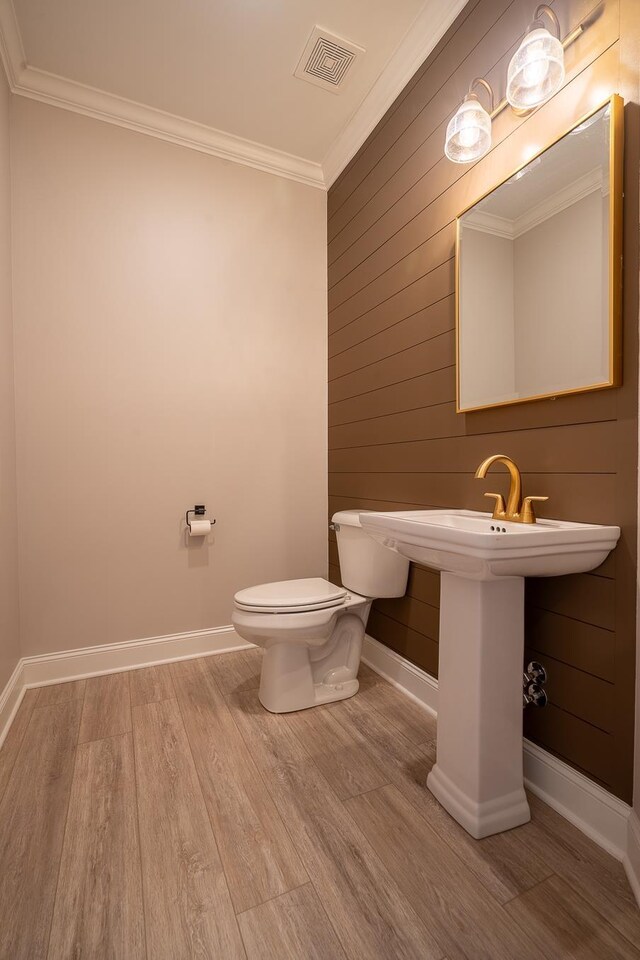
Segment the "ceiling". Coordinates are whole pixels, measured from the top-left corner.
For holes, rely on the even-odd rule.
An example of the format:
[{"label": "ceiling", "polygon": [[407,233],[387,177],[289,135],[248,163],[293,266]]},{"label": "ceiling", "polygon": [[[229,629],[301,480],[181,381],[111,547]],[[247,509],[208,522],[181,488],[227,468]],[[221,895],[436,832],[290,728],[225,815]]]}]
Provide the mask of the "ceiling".
[{"label": "ceiling", "polygon": [[[1,45],[14,91],[112,120],[141,128],[201,148],[277,172],[326,186],[346,163],[464,5],[464,0],[303,0],[12,0],[0,0]],[[365,48],[336,94],[293,77],[300,57],[315,24]]]}]

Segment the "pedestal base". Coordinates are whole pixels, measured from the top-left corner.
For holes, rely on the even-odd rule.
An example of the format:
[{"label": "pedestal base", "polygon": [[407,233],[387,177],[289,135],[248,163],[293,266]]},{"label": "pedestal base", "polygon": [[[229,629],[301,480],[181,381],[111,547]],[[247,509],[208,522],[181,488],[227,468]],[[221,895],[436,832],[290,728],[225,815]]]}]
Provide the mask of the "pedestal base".
[{"label": "pedestal base", "polygon": [[473,838],[478,839],[511,829],[530,821],[530,810],[523,787],[510,794],[486,800],[481,803],[475,802],[444,774],[436,763],[427,778],[427,786],[442,805]]},{"label": "pedestal base", "polygon": [[437,761],[426,783],[441,804],[474,838],[480,838],[515,827],[530,820],[530,813],[523,786],[522,731],[522,679],[524,648],[524,579],[520,578],[478,581],[443,573],[441,580],[439,691]]}]

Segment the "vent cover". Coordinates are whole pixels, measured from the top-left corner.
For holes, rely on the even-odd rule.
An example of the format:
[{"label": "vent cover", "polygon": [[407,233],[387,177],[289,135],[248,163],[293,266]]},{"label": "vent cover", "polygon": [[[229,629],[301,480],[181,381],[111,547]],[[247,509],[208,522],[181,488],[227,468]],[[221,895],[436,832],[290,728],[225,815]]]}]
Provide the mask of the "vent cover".
[{"label": "vent cover", "polygon": [[295,76],[338,94],[347,76],[352,70],[355,60],[366,51],[363,48],[316,26],[313,30],[294,73]]}]

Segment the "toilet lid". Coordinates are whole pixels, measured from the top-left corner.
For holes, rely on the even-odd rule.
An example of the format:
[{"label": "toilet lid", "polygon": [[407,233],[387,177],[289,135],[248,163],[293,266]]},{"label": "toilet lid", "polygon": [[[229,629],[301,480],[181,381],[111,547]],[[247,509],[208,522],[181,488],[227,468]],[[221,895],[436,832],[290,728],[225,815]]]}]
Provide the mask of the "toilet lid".
[{"label": "toilet lid", "polygon": [[234,599],[237,606],[243,609],[268,612],[315,610],[341,604],[347,595],[346,590],[321,578],[307,578],[309,579],[292,580],[262,584],[246,588],[236,593]]}]

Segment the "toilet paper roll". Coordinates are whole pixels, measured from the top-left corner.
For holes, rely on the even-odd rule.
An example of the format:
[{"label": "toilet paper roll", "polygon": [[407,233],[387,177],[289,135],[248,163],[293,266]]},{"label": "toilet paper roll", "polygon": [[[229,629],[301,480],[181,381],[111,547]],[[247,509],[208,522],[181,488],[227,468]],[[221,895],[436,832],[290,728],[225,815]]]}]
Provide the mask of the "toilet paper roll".
[{"label": "toilet paper roll", "polygon": [[189,524],[189,537],[199,537],[206,536],[211,530],[211,522],[207,519],[192,519]]}]

